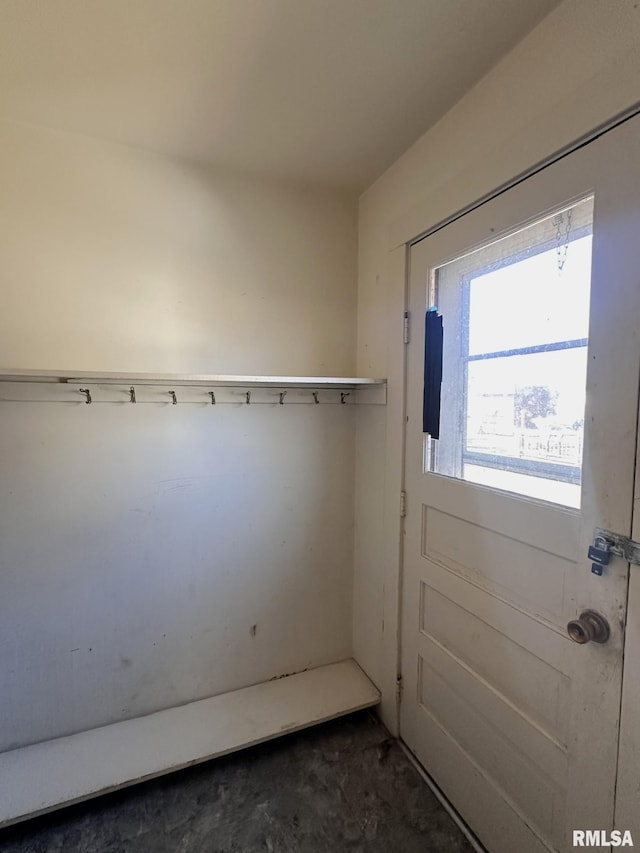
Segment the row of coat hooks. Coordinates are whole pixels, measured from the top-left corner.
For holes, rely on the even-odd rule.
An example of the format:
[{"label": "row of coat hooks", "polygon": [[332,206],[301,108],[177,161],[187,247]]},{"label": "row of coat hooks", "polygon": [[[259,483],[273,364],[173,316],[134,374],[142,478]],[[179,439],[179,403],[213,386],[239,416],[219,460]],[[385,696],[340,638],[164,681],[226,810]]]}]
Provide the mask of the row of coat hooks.
[{"label": "row of coat hooks", "polygon": [[[85,403],[90,404],[93,402],[90,388],[79,388],[78,391],[85,396]],[[129,389],[129,401],[133,404],[137,403],[135,386],[131,385]],[[178,405],[178,400],[177,395],[175,390],[170,390],[166,392],[170,397],[173,405]],[[345,405],[351,392],[340,391],[340,403]],[[279,391],[279,404],[284,405],[285,398],[287,395],[287,390]],[[315,404],[320,404],[319,391],[312,391],[311,394]],[[211,406],[217,403],[214,390],[207,392],[211,402]],[[246,406],[251,404],[251,391],[244,392]]]}]

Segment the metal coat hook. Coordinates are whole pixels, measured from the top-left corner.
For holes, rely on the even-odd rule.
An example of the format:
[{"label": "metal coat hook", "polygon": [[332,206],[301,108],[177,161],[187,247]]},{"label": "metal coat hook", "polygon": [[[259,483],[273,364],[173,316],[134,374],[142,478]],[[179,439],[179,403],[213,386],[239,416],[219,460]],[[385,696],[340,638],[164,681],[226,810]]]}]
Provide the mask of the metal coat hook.
[{"label": "metal coat hook", "polygon": [[315,401],[314,402],[315,404],[319,404],[319,392],[315,391],[311,393]]},{"label": "metal coat hook", "polygon": [[214,405],[216,404],[215,392],[212,391],[208,392],[208,393],[211,399],[211,404]]},{"label": "metal coat hook", "polygon": [[130,386],[129,392],[130,394],[130,402],[134,404],[137,402],[136,399],[136,395],[134,386]]},{"label": "metal coat hook", "polygon": [[85,389],[81,388],[80,387],[79,392],[85,394],[86,398],[86,401],[85,399],[86,404],[90,404],[92,403],[92,399],[91,394],[89,389]]},{"label": "metal coat hook", "polygon": [[285,391],[279,393],[279,401],[280,405],[283,405],[284,403],[284,399],[287,394],[287,393],[286,389]]},{"label": "metal coat hook", "polygon": [[341,392],[341,396],[340,394],[341,400],[341,404],[346,404],[346,397],[350,396],[350,392]]},{"label": "metal coat hook", "polygon": [[251,395],[251,391],[247,391],[246,394],[246,404],[249,405],[250,403]]},{"label": "metal coat hook", "polygon": [[172,404],[175,405],[177,404],[177,399],[176,392],[172,390],[167,393],[172,397]]}]

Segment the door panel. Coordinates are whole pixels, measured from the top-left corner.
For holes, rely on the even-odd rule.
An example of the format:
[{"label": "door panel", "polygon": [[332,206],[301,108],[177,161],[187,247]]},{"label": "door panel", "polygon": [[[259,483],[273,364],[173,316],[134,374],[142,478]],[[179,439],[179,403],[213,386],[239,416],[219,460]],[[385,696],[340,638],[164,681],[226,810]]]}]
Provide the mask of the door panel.
[{"label": "door panel", "polygon": [[[402,615],[402,673],[401,735],[491,853],[572,849],[572,829],[612,829],[628,565],[615,557],[600,577],[592,573],[587,554],[596,526],[628,535],[631,529],[640,357],[640,283],[640,194],[639,121],[636,117],[411,248],[409,305],[415,332],[408,350],[405,480],[407,494]],[[556,491],[547,501],[506,491],[520,486],[523,477],[565,477],[575,484],[577,422],[569,438],[542,416],[560,418],[558,398],[547,389],[545,408],[517,415],[518,393],[493,393],[489,383],[477,397],[485,422],[473,425],[470,411],[445,415],[440,425],[446,475],[429,471],[437,443],[425,444],[422,429],[424,334],[421,320],[436,291],[437,270],[458,257],[464,261],[451,269],[458,276],[438,307],[444,322],[445,356],[462,352],[470,365],[478,357],[459,327],[472,277],[501,266],[490,258],[498,239],[513,233],[527,259],[554,244],[548,228],[558,226],[557,263],[572,252],[564,219],[556,213],[594,194],[588,350],[575,339],[567,345],[588,353],[581,486],[575,489],[577,509],[560,504],[568,492]],[[495,334],[495,370],[509,374],[497,361],[529,346],[534,317],[555,293],[555,281],[545,281],[523,301],[524,321]],[[579,645],[567,638],[566,625],[586,608],[601,612],[611,625],[608,643]],[[473,432],[488,476],[501,489],[463,480],[464,455],[449,438],[456,428],[464,437]],[[466,361],[458,372],[443,370],[443,400],[469,386]],[[552,329],[555,313],[571,309],[558,278],[558,298],[553,298],[543,319]],[[514,477],[496,481],[493,472],[505,457]],[[528,249],[524,227],[536,222],[537,246]],[[563,464],[562,452],[572,455],[571,465],[555,465],[555,455]],[[532,494],[547,494],[536,479]],[[536,462],[539,453],[551,454],[552,461]],[[537,352],[553,349],[545,340]],[[496,457],[496,441],[506,448]]]},{"label": "door panel", "polygon": [[518,539],[493,527],[483,527],[460,516],[446,513],[433,507],[424,506],[423,511],[423,556],[521,609],[530,611],[556,624],[562,624],[563,616],[568,610],[565,594],[564,578],[574,561]]}]

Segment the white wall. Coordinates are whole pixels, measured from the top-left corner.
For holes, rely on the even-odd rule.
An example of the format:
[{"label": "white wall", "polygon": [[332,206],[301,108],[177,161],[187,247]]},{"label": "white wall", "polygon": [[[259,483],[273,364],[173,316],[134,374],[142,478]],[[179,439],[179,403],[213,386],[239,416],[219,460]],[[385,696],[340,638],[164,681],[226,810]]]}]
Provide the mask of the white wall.
[{"label": "white wall", "polygon": [[[59,401],[0,403],[0,648],[0,750],[127,718],[347,657],[351,654],[354,408],[340,405],[227,406],[187,403],[196,392],[179,391],[180,404],[72,403],[74,389],[29,390],[31,398]],[[0,367],[88,370],[353,375],[355,354],[356,199],[337,193],[217,173],[148,153],[5,122],[0,125]]]},{"label": "white wall", "polygon": [[383,691],[383,713],[388,725],[395,727],[394,703],[400,528],[398,517],[401,463],[403,354],[401,340],[404,303],[405,248],[403,244],[635,103],[640,97],[640,6],[630,0],[565,0],[368,190],[360,199],[358,319],[358,372],[389,377],[389,404],[386,412],[361,413],[357,428],[355,591],[354,606],[354,646],[356,659]]},{"label": "white wall", "polygon": [[181,372],[339,374],[355,367],[355,203],[350,196],[210,171],[156,154],[0,122],[0,250],[3,308],[0,317],[0,365],[9,366]]}]

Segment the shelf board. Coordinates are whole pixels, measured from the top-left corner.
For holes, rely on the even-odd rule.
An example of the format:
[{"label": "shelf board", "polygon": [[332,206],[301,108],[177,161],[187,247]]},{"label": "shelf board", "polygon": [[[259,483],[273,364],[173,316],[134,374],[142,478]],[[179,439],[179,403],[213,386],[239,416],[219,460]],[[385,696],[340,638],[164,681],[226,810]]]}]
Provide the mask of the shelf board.
[{"label": "shelf board", "polygon": [[298,376],[204,374],[130,373],[13,369],[2,369],[0,373],[0,382],[30,382],[76,384],[105,384],[179,386],[242,387],[315,388],[340,388],[355,389],[363,387],[378,387],[386,385],[386,379],[354,377]]},{"label": "shelf board", "polygon": [[264,683],[84,732],[0,753],[0,827],[148,779],[275,738],[379,703],[380,693],[355,662],[350,659]]}]

